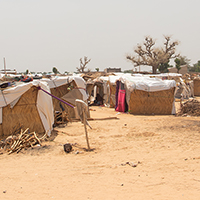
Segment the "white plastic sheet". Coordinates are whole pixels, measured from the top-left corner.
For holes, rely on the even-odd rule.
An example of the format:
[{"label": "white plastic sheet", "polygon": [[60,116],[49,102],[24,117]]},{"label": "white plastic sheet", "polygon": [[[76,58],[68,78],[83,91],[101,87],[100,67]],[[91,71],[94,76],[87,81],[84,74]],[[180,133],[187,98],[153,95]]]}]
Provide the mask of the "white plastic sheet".
[{"label": "white plastic sheet", "polygon": [[173,80],[162,80],[157,78],[141,77],[128,77],[123,76],[119,78],[120,81],[124,83],[131,92],[136,89],[139,90],[141,90],[151,92],[166,90],[170,89],[174,87],[176,87],[176,82]]},{"label": "white plastic sheet", "polygon": [[117,82],[115,81],[120,81],[124,83],[129,90],[132,91],[135,89],[140,90],[151,92],[166,90],[167,90],[171,88],[176,87],[176,82],[173,80],[162,80],[157,78],[143,77],[132,76],[129,74],[125,74],[121,76],[109,76],[109,80],[111,84],[115,84]]},{"label": "white plastic sheet", "polygon": [[65,84],[67,84],[73,81],[74,80],[76,84],[83,96],[83,100],[86,101],[88,97],[88,96],[86,92],[86,84],[83,78],[82,77],[74,76],[65,76],[61,77],[57,77],[50,79],[41,79],[41,81],[43,81],[47,82],[50,88],[55,88]]}]

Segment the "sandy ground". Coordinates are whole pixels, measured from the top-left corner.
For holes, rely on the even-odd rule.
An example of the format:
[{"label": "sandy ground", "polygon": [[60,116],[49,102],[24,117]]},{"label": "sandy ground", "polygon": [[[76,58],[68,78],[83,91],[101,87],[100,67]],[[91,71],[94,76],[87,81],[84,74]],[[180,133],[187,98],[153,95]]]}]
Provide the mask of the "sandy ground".
[{"label": "sandy ground", "polygon": [[[89,121],[93,129],[88,129],[90,146],[94,150],[90,152],[85,151],[86,145],[84,126],[79,122],[68,123],[66,127],[57,127],[54,131],[49,141],[43,142],[43,147],[37,147],[17,154],[5,155],[7,154],[0,155],[0,199],[18,199],[22,200],[26,199],[91,199],[95,200],[108,199],[135,199],[139,200],[150,199],[160,200],[179,199],[184,200],[188,199],[195,200],[200,200],[200,117],[153,116],[136,116],[128,114],[117,113],[114,109],[102,107],[92,107],[91,115],[93,118],[114,117],[118,117],[118,120],[104,120]],[[63,143],[76,143],[72,152],[67,154],[63,150]]]}]

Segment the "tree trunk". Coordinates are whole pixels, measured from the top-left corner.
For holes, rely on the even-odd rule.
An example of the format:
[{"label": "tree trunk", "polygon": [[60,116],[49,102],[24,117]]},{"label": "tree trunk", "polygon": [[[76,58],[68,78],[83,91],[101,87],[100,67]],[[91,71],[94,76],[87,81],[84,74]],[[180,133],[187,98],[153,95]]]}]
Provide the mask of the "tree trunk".
[{"label": "tree trunk", "polygon": [[157,68],[159,67],[155,66],[152,66],[153,75],[154,74],[156,74]]}]

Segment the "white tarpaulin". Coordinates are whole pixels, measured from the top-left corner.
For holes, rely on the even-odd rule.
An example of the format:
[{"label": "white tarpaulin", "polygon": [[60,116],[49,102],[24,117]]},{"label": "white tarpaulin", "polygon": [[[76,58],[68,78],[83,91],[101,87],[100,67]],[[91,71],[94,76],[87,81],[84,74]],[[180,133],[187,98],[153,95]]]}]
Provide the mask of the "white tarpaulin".
[{"label": "white tarpaulin", "polygon": [[[10,104],[13,106],[20,97],[33,86],[39,87],[37,86],[39,86],[43,89],[49,92],[50,92],[49,86],[45,82],[33,81],[28,83],[23,83],[17,86],[7,89],[1,90],[0,95],[0,109]],[[52,97],[43,92],[44,91],[39,90],[38,92],[37,101],[37,106],[38,112],[39,114],[45,130],[46,130],[48,135],[49,137],[53,128],[54,118],[53,108]],[[2,111],[1,112],[0,110],[1,116],[1,124],[2,122]]]},{"label": "white tarpaulin", "polygon": [[171,88],[176,87],[176,82],[173,80],[162,80],[157,78],[143,77],[138,77],[132,76],[129,74],[125,74],[121,76],[109,76],[109,80],[111,84],[115,84],[117,82],[115,81],[120,81],[126,85],[128,90],[133,91],[134,89],[146,91],[151,92],[166,90],[167,90]]},{"label": "white tarpaulin", "polygon": [[64,77],[60,76],[62,77],[57,77],[49,79],[41,79],[41,81],[43,81],[47,82],[50,88],[55,88],[65,84],[69,84],[70,83],[74,80],[77,86],[79,91],[82,93],[83,97],[82,101],[83,100],[86,101],[88,97],[87,93],[86,92],[86,84],[83,78],[82,77],[72,76],[62,76]]},{"label": "white tarpaulin", "polygon": [[155,78],[143,77],[139,77],[123,76],[118,79],[127,86],[128,90],[132,91],[136,89],[150,92],[154,92],[159,91],[171,89],[171,88],[176,87],[176,82],[173,80],[163,80]]}]

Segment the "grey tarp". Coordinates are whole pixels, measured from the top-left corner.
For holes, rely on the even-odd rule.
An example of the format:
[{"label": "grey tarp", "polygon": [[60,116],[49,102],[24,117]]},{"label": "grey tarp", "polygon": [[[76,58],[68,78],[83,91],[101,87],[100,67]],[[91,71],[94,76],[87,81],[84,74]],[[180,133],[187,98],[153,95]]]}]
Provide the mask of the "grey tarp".
[{"label": "grey tarp", "polygon": [[62,99],[74,105],[76,104],[75,101],[77,99],[83,99],[83,95],[82,94],[79,90],[80,89],[74,89],[72,90],[63,96]]}]

